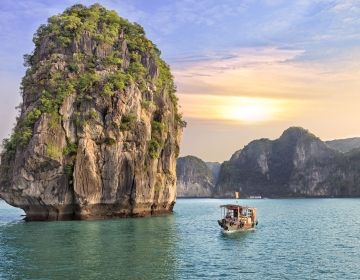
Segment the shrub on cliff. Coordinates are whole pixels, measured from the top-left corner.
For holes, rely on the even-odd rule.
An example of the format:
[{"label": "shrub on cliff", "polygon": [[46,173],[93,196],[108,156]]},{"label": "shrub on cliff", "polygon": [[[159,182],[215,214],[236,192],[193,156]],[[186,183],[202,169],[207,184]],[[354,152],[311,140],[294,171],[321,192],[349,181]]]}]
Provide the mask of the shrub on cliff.
[{"label": "shrub on cliff", "polygon": [[[22,95],[29,95],[41,94],[39,100],[33,109],[26,113],[24,117],[20,118],[10,138],[5,140],[3,145],[5,150],[13,151],[18,146],[25,146],[33,135],[33,127],[42,114],[46,113],[52,115],[55,121],[60,118],[59,109],[67,96],[76,91],[79,102],[87,99],[90,91],[96,88],[100,88],[102,93],[105,97],[111,97],[124,91],[131,83],[135,83],[142,89],[146,89],[152,81],[148,69],[141,62],[142,55],[149,53],[158,66],[159,70],[155,82],[158,94],[166,89],[177,111],[177,98],[174,94],[176,90],[169,67],[159,56],[160,52],[154,44],[145,37],[145,33],[142,27],[136,23],[132,23],[118,16],[115,11],[109,11],[97,3],[88,8],[82,5],[75,5],[67,9],[63,13],[49,18],[48,23],[40,26],[33,38],[36,47],[35,52],[24,56],[24,65],[28,67],[27,72],[22,82]],[[75,52],[72,56],[66,55],[65,50],[79,44],[85,38],[96,41],[99,46],[111,46],[111,51],[104,56],[84,52]],[[121,52],[121,47],[118,43],[119,37],[123,37],[126,41],[130,54],[130,62],[125,72]],[[177,113],[176,121],[181,128],[186,124],[182,119],[181,115]],[[113,69],[104,77],[99,74],[102,69]],[[60,62],[65,59],[67,65],[66,69],[61,69]],[[80,127],[84,125],[85,120],[76,121]],[[126,125],[122,125],[122,130],[127,130]],[[60,66],[54,67],[57,63]]]}]

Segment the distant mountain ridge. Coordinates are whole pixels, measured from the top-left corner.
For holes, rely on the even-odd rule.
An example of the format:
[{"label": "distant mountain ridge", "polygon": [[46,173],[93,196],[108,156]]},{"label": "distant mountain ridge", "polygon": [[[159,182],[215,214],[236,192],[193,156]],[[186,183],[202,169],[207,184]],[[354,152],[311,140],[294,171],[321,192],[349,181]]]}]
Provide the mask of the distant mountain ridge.
[{"label": "distant mountain ridge", "polygon": [[352,150],[360,148],[360,137],[355,137],[351,138],[343,139],[338,139],[324,142],[331,148],[339,151],[345,153],[352,151]]},{"label": "distant mountain ridge", "polygon": [[[206,163],[200,159],[194,156],[185,156],[177,159],[177,165],[176,169],[177,177],[177,197],[211,197],[214,191],[216,181],[215,180],[214,171],[208,167]],[[211,168],[215,168],[215,164],[210,164]]]},{"label": "distant mountain ridge", "polygon": [[[360,196],[360,148],[356,149],[356,138],[324,142],[309,131],[300,127],[290,127],[276,140],[262,139],[252,141],[241,150],[235,152],[229,160],[221,164],[219,174],[216,180],[213,174],[213,187],[206,186],[207,190],[212,189],[211,197],[232,197],[235,191],[240,191],[242,197],[256,196],[273,197],[346,197]],[[178,173],[178,182],[184,183],[182,176]],[[197,181],[197,188],[201,187],[202,183]],[[192,178],[191,183],[195,184],[196,179]],[[190,184],[187,189],[191,189]]]}]

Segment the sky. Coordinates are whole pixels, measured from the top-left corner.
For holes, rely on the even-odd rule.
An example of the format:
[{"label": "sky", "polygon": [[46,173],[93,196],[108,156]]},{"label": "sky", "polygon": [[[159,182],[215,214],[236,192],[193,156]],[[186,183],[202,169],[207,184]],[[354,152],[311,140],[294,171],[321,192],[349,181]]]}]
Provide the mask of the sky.
[{"label": "sky", "polygon": [[[231,154],[254,139],[263,138],[275,139],[289,126],[302,126],[324,140],[360,136],[360,0],[221,0],[98,0],[101,5],[117,11],[119,15],[143,26],[149,39],[153,41],[162,52],[162,57],[171,67],[178,90],[179,101],[183,115],[188,124],[184,131],[181,146],[181,155],[195,155],[206,161],[222,161],[230,159]],[[40,24],[46,23],[48,17],[60,13],[66,8],[77,3],[92,5],[95,1],[0,0],[0,139],[8,137],[18,113],[15,108],[21,101],[19,86],[25,71],[23,64],[23,55],[33,50],[32,36]]]}]

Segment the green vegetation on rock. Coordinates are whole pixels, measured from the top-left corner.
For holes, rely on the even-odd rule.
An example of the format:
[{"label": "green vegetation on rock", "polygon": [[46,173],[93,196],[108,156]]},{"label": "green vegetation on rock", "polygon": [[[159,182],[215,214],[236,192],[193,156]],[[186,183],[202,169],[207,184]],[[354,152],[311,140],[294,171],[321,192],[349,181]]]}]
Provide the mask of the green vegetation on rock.
[{"label": "green vegetation on rock", "polygon": [[161,148],[163,144],[162,135],[165,128],[165,126],[163,123],[156,121],[152,121],[151,126],[151,139],[148,143],[148,151],[151,158],[155,158],[159,157],[160,152],[160,148]]},{"label": "green vegetation on rock", "polygon": [[[67,9],[61,14],[49,18],[47,24],[41,25],[35,34],[33,39],[36,48],[33,53],[24,56],[24,65],[28,68],[21,86],[23,97],[38,96],[38,100],[30,111],[20,118],[10,138],[4,141],[4,149],[14,154],[16,147],[25,147],[33,135],[35,124],[43,114],[47,114],[50,119],[52,129],[58,128],[62,121],[61,107],[68,96],[75,95],[80,109],[82,102],[90,102],[94,99],[93,92],[97,92],[105,98],[112,99],[123,93],[128,88],[135,83],[142,92],[148,91],[150,83],[155,85],[157,94],[166,92],[174,106],[177,125],[183,128],[186,124],[177,110],[176,88],[169,67],[160,57],[160,52],[154,44],[145,37],[144,29],[139,25],[128,21],[118,16],[115,11],[109,11],[100,5],[96,4],[89,7],[81,5],[75,5]],[[97,113],[92,111],[88,114],[80,111],[74,113],[74,122],[79,129],[83,129],[90,120],[98,119]],[[153,123],[152,139],[150,145],[153,157],[158,153],[158,149],[162,144],[159,124]],[[120,130],[125,131],[133,127],[135,120],[133,115],[122,116]],[[143,108],[148,109],[155,105],[152,101],[142,100],[141,104]],[[129,52],[128,63],[124,62],[125,57],[123,51],[125,45]],[[156,72],[149,73],[150,66],[143,61],[156,65]],[[69,55],[65,50],[69,47],[76,51]],[[97,48],[92,45],[93,41],[97,43]]]},{"label": "green vegetation on rock", "polygon": [[66,175],[72,179],[73,174],[74,170],[74,165],[72,164],[66,164],[64,168],[64,171]]},{"label": "green vegetation on rock", "polygon": [[110,146],[116,144],[116,140],[114,138],[108,137],[106,138],[105,138],[104,142],[105,144]]},{"label": "green vegetation on rock", "polygon": [[63,150],[63,154],[67,156],[68,155],[76,155],[77,151],[77,147],[78,148],[76,143],[68,143],[66,147]]},{"label": "green vegetation on rock", "polygon": [[[40,27],[34,36],[35,50],[24,58],[27,69],[21,85],[22,102],[16,125],[11,136],[3,142],[4,149],[1,155],[0,176],[0,196],[6,198],[8,202],[25,210],[28,219],[62,219],[85,218],[89,216],[108,217],[123,215],[136,216],[171,211],[175,201],[175,157],[178,153],[181,128],[174,83],[168,66],[160,57],[160,52],[152,42],[146,38],[144,30],[140,25],[131,23],[99,5],[95,4],[89,7],[81,5],[72,6],[60,14],[49,18],[48,22]],[[162,184],[155,188],[156,183]]]},{"label": "green vegetation on rock", "polygon": [[57,158],[61,157],[62,153],[61,149],[54,143],[49,143],[48,142],[46,151],[48,156],[55,159],[56,158]]},{"label": "green vegetation on rock", "polygon": [[148,152],[150,156],[150,157],[154,159],[159,157],[160,147],[161,147],[159,141],[155,139],[151,139],[148,143]]},{"label": "green vegetation on rock", "polygon": [[133,128],[136,122],[137,118],[135,114],[131,113],[125,115],[123,115],[121,120],[120,129],[121,131],[125,131],[129,130]]}]

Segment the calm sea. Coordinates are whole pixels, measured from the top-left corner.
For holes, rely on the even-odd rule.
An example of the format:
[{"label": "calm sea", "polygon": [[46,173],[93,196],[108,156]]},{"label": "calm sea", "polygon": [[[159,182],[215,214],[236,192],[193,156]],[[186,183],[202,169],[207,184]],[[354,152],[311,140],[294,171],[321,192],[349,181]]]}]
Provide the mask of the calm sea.
[{"label": "calm sea", "polygon": [[259,228],[252,232],[223,235],[217,223],[220,213],[219,204],[234,202],[233,200],[199,199],[178,199],[174,214],[162,217],[97,221],[41,222],[24,223],[21,219],[21,211],[0,202],[0,279],[152,279],[360,279],[360,199],[289,199],[239,200],[242,204],[258,207]]}]

